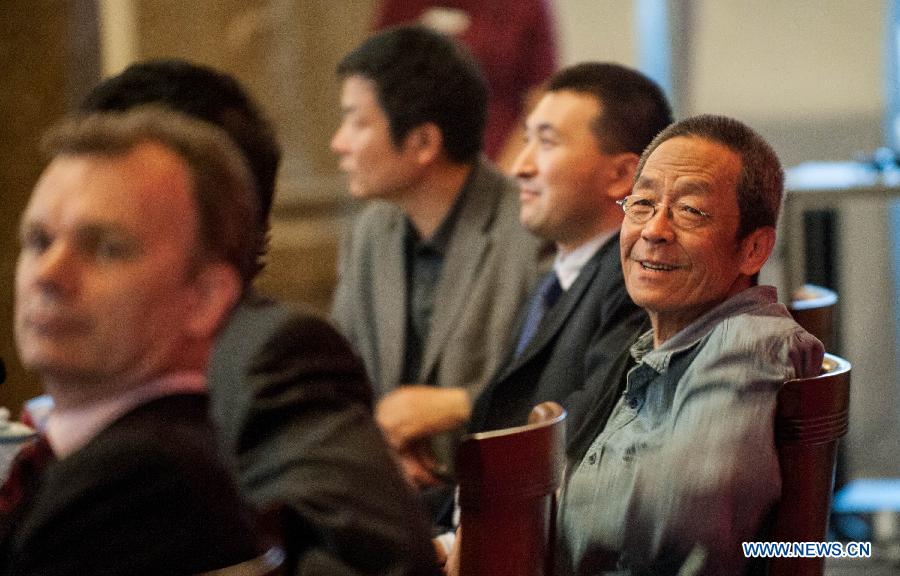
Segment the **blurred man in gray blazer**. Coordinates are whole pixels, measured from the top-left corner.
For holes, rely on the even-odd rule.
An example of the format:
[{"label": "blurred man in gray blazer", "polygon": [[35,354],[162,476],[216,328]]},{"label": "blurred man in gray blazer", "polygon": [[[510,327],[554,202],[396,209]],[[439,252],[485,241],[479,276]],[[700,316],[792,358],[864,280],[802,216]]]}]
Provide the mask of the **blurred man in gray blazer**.
[{"label": "blurred man in gray blazer", "polygon": [[378,399],[376,418],[411,478],[421,486],[434,484],[448,453],[433,454],[429,436],[464,425],[469,418],[472,402],[498,368],[517,312],[537,275],[539,243],[518,224],[517,186],[480,156],[487,98],[485,80],[468,54],[450,39],[422,27],[408,26],[383,31],[362,43],[340,62],[342,123],[331,143],[349,180],[350,195],[370,201],[356,222],[341,254],[340,277],[332,316],[364,360]]}]

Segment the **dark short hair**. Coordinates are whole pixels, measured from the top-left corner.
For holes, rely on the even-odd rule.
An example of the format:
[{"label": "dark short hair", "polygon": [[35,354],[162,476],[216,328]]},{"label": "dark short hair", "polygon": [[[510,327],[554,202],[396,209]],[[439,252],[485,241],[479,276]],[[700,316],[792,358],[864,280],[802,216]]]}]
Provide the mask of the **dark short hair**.
[{"label": "dark short hair", "polygon": [[122,72],[101,82],[90,93],[79,108],[84,112],[125,111],[145,104],[158,104],[217,125],[229,135],[244,155],[255,179],[259,210],[259,228],[255,240],[257,244],[257,273],[263,266],[263,257],[266,251],[269,226],[268,221],[273,199],[281,153],[273,127],[247,92],[234,77],[209,67],[178,59],[159,59],[132,64]]},{"label": "dark short hair", "polygon": [[338,78],[359,75],[374,83],[378,102],[388,119],[393,143],[398,148],[410,130],[431,121],[441,130],[445,152],[450,160],[461,163],[474,161],[481,150],[487,111],[487,84],[476,62],[464,47],[444,35],[421,26],[401,26],[391,28],[370,37],[343,58],[337,66]]},{"label": "dark short hair", "polygon": [[613,63],[585,62],[564,69],[556,73],[548,82],[547,90],[551,92],[570,91],[590,95],[596,98],[602,109],[592,126],[593,131],[602,150],[607,153],[631,152],[639,155],[657,134],[673,121],[671,108],[661,88],[649,78],[638,71]]},{"label": "dark short hair", "polygon": [[713,115],[700,115],[676,122],[657,135],[642,155],[637,170],[639,176],[648,157],[659,145],[668,140],[679,136],[701,138],[721,145],[737,154],[742,162],[736,190],[740,219],[738,238],[742,239],[756,229],[776,226],[784,191],[784,173],[777,155],[769,144],[756,132],[744,123],[732,118]]},{"label": "dark short hair", "polygon": [[197,208],[198,236],[196,246],[188,247],[194,262],[222,261],[233,266],[241,277],[244,289],[250,284],[256,272],[256,246],[245,242],[246,224],[256,219],[258,210],[254,182],[244,157],[223,130],[209,123],[157,106],[143,106],[127,112],[83,115],[68,119],[50,129],[44,136],[43,144],[47,156],[99,154],[109,156],[124,155],[143,143],[156,143],[174,152],[185,162],[191,174],[191,191]]}]

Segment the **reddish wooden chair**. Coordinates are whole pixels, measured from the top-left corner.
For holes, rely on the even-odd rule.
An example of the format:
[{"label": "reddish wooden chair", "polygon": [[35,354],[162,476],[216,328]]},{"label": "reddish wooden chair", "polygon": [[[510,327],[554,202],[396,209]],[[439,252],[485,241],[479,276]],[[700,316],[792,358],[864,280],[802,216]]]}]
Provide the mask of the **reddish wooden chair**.
[{"label": "reddish wooden chair", "polygon": [[836,337],[834,325],[835,311],[838,299],[837,294],[833,291],[817,285],[806,284],[795,291],[792,295],[792,300],[788,305],[788,309],[795,321],[824,344],[826,351],[835,351]]},{"label": "reddish wooden chair", "polygon": [[[815,377],[787,381],[779,392],[775,425],[775,436],[782,478],[782,492],[770,538],[774,542],[820,542],[826,540],[828,518],[831,504],[838,439],[847,432],[851,365],[846,360],[827,353],[823,362],[823,373]],[[773,558],[769,563],[769,576],[821,576],[823,572],[824,558]]]},{"label": "reddish wooden chair", "polygon": [[459,488],[460,523],[462,530],[460,545],[460,576],[541,576],[552,574],[555,529],[556,491],[560,484],[564,465],[564,421],[566,414],[562,407],[553,402],[545,402],[532,409],[528,425],[468,435],[463,438],[457,453],[456,465]]}]

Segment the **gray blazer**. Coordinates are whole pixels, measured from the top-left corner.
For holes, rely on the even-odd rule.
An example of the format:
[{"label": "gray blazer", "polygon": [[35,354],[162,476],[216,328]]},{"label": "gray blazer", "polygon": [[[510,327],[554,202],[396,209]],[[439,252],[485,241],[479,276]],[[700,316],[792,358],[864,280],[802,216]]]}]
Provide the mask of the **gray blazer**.
[{"label": "gray blazer", "polygon": [[[442,387],[465,387],[475,397],[499,367],[518,311],[539,273],[540,242],[520,226],[518,219],[519,207],[516,184],[483,159],[477,163],[449,243],[435,297],[431,328],[424,349],[419,382],[431,381]],[[335,322],[363,359],[378,397],[401,385],[407,318],[407,288],[404,249],[405,217],[395,205],[374,201],[360,215],[342,250],[339,281],[332,311]]]}]

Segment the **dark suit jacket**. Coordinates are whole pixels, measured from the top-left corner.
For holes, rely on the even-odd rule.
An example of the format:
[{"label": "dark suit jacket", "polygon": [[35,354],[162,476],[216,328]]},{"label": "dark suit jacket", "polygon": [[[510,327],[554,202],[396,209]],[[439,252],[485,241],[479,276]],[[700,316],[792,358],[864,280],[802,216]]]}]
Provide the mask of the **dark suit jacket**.
[{"label": "dark suit jacket", "polygon": [[429,574],[437,572],[426,514],[398,471],[371,413],[372,396],[361,361],[353,354],[346,342],[326,321],[253,296],[237,308],[216,344],[210,364],[209,381],[213,419],[219,427],[223,451],[231,459],[245,499],[261,509],[284,504],[288,513],[288,545],[299,558],[297,574]]},{"label": "dark suit jacket", "polygon": [[1,572],[19,575],[174,575],[191,574],[238,563],[260,554],[249,517],[242,505],[231,476],[219,461],[205,395],[179,395],[160,398],[135,409],[106,428],[79,451],[47,467],[39,489],[5,542]]},{"label": "dark suit jacket", "polygon": [[628,325],[599,337],[592,349],[596,354],[602,354],[602,358],[594,363],[595,369],[591,371],[583,387],[573,394],[569,399],[574,408],[566,422],[566,455],[569,462],[575,464],[581,461],[595,439],[603,430],[612,411],[624,391],[628,372],[635,364],[630,352],[630,348],[640,335],[651,329],[650,319],[645,315],[641,321],[635,325]]},{"label": "dark suit jacket", "polygon": [[[622,339],[602,338],[608,333],[632,332],[646,314],[631,301],[625,289],[620,261],[618,233],[602,246],[584,266],[573,284],[542,319],[537,331],[519,358],[514,358],[515,337],[511,344],[506,364],[476,402],[470,424],[470,431],[481,431],[525,424],[531,407],[543,401],[552,400],[561,404],[570,414],[577,409],[574,400],[590,375],[618,356],[619,352],[630,344]],[[518,336],[524,321],[524,312],[514,333]]]}]

